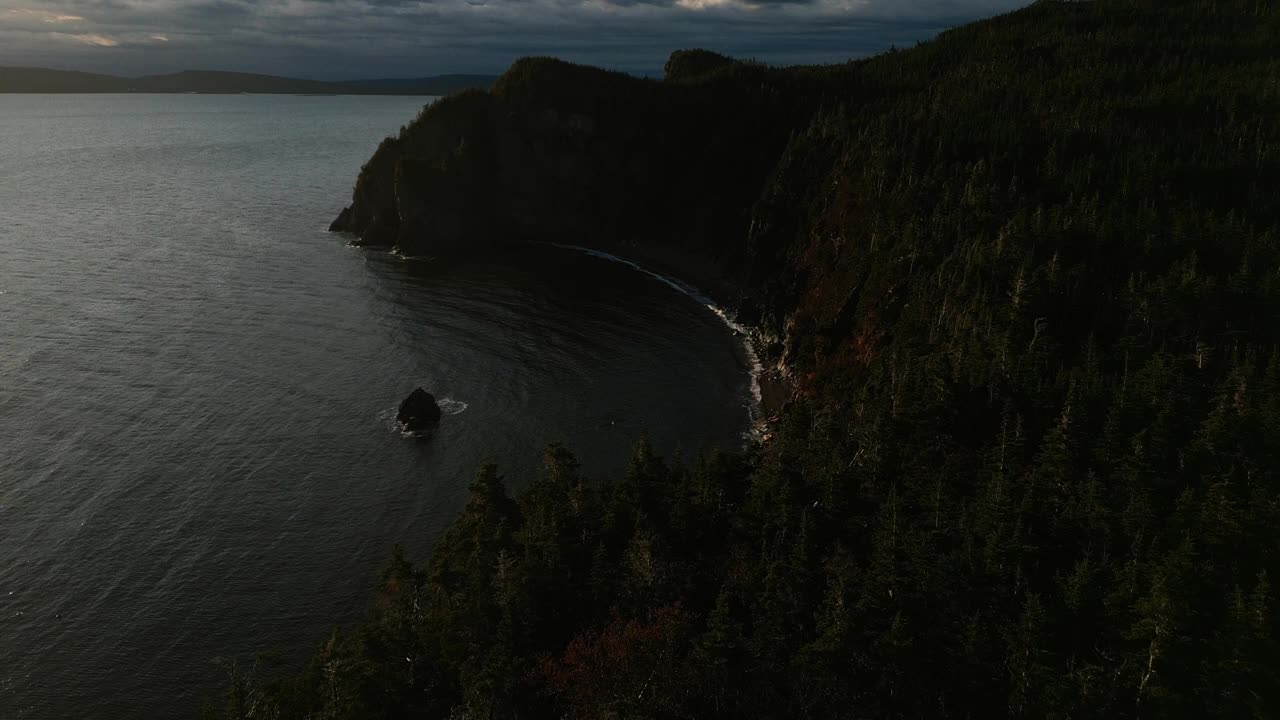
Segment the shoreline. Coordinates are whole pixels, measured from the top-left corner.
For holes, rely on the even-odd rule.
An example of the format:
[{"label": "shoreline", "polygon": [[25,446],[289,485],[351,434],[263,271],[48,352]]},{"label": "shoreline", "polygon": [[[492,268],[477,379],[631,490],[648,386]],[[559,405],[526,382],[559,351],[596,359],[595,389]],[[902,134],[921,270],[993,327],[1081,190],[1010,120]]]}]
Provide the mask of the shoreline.
[{"label": "shoreline", "polygon": [[[641,258],[645,265],[630,257],[591,247],[546,241],[533,241],[526,244],[581,253],[606,261],[625,265],[664,284],[710,310],[741,341],[740,347],[747,362],[749,379],[748,428],[742,433],[748,445],[752,442],[767,442],[772,436],[772,427],[790,400],[793,390],[791,383],[778,369],[766,366],[762,359],[767,356],[757,327],[737,323],[735,315],[704,290],[675,276],[679,271],[672,268],[673,261],[648,263],[649,258]],[[407,256],[390,247],[366,246],[348,242],[346,246],[366,250],[380,250],[403,261],[432,261],[436,256]],[[728,293],[730,285],[724,277],[711,279],[722,293]]]},{"label": "shoreline", "polygon": [[766,442],[770,435],[770,422],[786,403],[787,389],[784,380],[767,371],[762,361],[756,328],[738,323],[733,314],[700,289],[680,279],[656,271],[627,258],[601,250],[583,246],[549,242],[537,244],[581,253],[603,260],[622,264],[663,283],[713,312],[734,335],[741,340],[740,346],[748,363],[750,401],[747,406],[749,418],[749,428],[744,434],[749,442]]}]

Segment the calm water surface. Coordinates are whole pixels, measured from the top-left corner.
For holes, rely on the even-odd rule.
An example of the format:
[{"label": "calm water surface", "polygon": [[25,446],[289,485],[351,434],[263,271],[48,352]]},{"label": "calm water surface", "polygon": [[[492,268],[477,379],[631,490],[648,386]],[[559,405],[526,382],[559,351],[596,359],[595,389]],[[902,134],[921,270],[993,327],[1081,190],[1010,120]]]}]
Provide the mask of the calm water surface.
[{"label": "calm water surface", "polygon": [[[397,541],[420,559],[460,509],[475,468],[488,459],[499,463],[515,490],[524,485],[546,441],[564,440],[595,475],[616,475],[633,439],[646,428],[663,452],[737,448],[747,421],[748,380],[737,344],[712,313],[661,283],[618,264],[548,247],[484,263],[409,262],[349,248],[322,229],[348,198],[353,177],[381,138],[415,117],[423,101],[412,98],[132,96],[0,96],[0,718],[191,717],[226,681],[215,661],[272,649],[302,659],[337,625],[359,621],[377,571]],[[439,434],[426,444],[402,438],[389,421],[399,400],[418,384],[451,401]]]}]

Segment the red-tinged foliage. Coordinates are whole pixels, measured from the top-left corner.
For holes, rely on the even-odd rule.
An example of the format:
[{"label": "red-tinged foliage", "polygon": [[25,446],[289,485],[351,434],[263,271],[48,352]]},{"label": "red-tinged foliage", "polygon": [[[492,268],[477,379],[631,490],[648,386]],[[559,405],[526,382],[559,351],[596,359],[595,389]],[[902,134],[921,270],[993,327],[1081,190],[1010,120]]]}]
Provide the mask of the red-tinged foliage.
[{"label": "red-tinged foliage", "polygon": [[876,324],[874,315],[864,322],[855,336],[849,349],[856,363],[863,368],[870,366],[878,348],[886,335],[885,330]]},{"label": "red-tinged foliage", "polygon": [[797,382],[797,391],[809,400],[816,400],[818,397],[818,390],[816,383],[818,376],[817,371],[810,371],[800,375]]},{"label": "red-tinged foliage", "polygon": [[876,318],[872,316],[862,320],[853,337],[841,344],[835,352],[823,358],[822,370],[830,370],[860,372],[871,366],[887,333],[876,322]]},{"label": "red-tinged foliage", "polygon": [[544,658],[534,672],[535,680],[560,699],[569,717],[586,718],[603,717],[627,708],[643,709],[646,714],[674,714],[687,694],[680,661],[687,651],[691,620],[679,603],[654,610],[643,620],[618,618],[598,633],[584,633],[574,638],[559,658]]}]

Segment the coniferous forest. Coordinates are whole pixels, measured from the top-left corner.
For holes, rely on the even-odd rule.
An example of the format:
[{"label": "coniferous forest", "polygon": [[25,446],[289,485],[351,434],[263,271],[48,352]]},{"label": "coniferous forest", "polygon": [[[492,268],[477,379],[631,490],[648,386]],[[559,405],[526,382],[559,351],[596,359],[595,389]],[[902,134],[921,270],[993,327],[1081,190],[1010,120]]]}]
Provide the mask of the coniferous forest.
[{"label": "coniferous forest", "polygon": [[772,422],[769,439],[739,454],[664,460],[640,438],[630,462],[610,478],[583,477],[569,447],[548,447],[540,477],[504,478],[500,468],[480,467],[466,508],[423,566],[397,553],[381,577],[365,624],[330,636],[300,675],[274,680],[240,667],[214,718],[1268,718],[1280,715],[1280,650],[1275,637],[1280,558],[1280,8],[1262,0],[1049,2],[949,32],[923,45],[837,66],[770,69],[696,53],[676,54],[666,82],[683,92],[758,98],[783,110],[725,132],[744,144],[757,126],[766,138],[743,153],[772,152],[772,160],[728,216],[743,232],[718,234],[708,252],[744,266],[766,355],[787,372],[795,396]]}]

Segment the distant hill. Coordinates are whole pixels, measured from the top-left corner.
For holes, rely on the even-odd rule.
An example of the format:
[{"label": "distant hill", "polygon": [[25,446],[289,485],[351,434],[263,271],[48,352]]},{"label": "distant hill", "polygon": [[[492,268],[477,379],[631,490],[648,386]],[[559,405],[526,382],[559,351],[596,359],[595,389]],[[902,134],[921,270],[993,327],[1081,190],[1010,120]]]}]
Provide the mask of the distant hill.
[{"label": "distant hill", "polygon": [[420,95],[445,95],[469,88],[489,88],[496,78],[492,76],[455,74],[406,79],[359,80],[346,82],[329,82],[244,73],[208,71],[187,71],[171,74],[128,78],[80,72],[34,68],[0,67],[0,93],[104,93],[309,94]]},{"label": "distant hill", "polygon": [[31,68],[0,67],[0,92],[11,93],[83,93],[122,92],[127,91],[128,80],[121,78],[89,73]]}]

